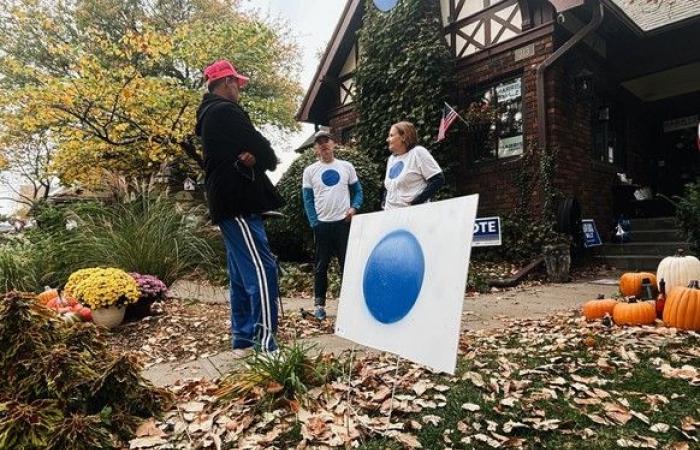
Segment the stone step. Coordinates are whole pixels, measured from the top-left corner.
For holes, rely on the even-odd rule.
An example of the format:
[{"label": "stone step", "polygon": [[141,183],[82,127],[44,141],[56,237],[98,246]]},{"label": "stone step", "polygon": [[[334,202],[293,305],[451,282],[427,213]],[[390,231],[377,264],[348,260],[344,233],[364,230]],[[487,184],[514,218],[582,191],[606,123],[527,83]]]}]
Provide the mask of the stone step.
[{"label": "stone step", "polygon": [[669,256],[674,255],[678,249],[683,249],[689,254],[689,244],[685,242],[653,242],[641,243],[636,241],[623,244],[603,244],[595,254],[610,256],[631,256],[640,255]]},{"label": "stone step", "polygon": [[632,219],[630,220],[632,232],[638,231],[649,230],[657,230],[676,229],[678,225],[674,217],[662,217],[660,218],[650,218]]},{"label": "stone step", "polygon": [[631,234],[632,237],[632,241],[640,243],[653,242],[675,242],[682,241],[684,237],[680,231],[675,229],[661,229],[657,230],[633,230]]},{"label": "stone step", "polygon": [[656,271],[658,265],[664,256],[654,255],[615,256],[605,256],[599,255],[594,257],[595,262],[603,263],[613,268],[624,270],[647,271]]}]

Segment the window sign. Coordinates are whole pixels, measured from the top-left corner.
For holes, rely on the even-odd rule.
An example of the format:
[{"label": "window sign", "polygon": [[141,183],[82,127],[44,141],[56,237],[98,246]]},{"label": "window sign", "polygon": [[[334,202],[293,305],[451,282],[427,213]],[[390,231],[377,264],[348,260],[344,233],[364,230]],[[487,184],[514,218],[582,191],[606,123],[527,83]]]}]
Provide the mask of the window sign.
[{"label": "window sign", "polygon": [[498,157],[501,158],[522,154],[523,150],[523,136],[521,135],[506,138],[502,138],[498,140]]},{"label": "window sign", "polygon": [[499,102],[508,102],[517,99],[521,98],[521,81],[518,77],[518,79],[505,83],[497,85],[495,88],[497,96]]}]

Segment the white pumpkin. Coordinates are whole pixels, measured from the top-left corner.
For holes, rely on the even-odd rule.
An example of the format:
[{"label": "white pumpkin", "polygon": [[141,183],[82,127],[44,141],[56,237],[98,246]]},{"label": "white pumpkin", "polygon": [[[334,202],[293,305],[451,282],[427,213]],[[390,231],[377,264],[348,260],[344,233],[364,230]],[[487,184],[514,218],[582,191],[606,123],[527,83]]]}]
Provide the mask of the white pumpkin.
[{"label": "white pumpkin", "polygon": [[679,249],[676,255],[664,258],[660,263],[657,269],[657,279],[659,283],[663,279],[665,282],[665,288],[667,295],[672,288],[678,286],[687,287],[690,280],[700,280],[700,260],[693,256],[687,256],[683,254],[683,250]]}]

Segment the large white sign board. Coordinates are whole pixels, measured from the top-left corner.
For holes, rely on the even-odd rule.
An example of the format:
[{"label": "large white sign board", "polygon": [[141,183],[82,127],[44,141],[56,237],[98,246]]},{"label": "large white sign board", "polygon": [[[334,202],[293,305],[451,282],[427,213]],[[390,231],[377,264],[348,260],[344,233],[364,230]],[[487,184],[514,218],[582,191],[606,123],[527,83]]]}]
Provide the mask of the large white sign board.
[{"label": "large white sign board", "polygon": [[478,200],[478,194],[453,199],[393,210],[355,216],[351,226],[336,326],[336,335],[369,347],[393,353],[436,370],[453,374],[455,370],[465,287]]}]

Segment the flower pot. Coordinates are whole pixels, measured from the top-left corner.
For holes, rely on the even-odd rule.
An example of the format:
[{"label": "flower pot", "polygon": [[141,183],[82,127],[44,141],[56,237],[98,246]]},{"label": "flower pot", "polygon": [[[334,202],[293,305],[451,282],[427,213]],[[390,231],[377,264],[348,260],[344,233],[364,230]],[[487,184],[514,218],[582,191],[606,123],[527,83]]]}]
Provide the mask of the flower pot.
[{"label": "flower pot", "polygon": [[126,309],[124,306],[118,307],[111,307],[94,309],[92,312],[93,321],[96,325],[111,329],[116,327],[121,324],[124,318]]},{"label": "flower pot", "polygon": [[550,281],[555,282],[569,282],[569,272],[571,263],[570,248],[570,244],[556,244],[554,245],[544,245],[543,250],[547,275]]},{"label": "flower pot", "polygon": [[151,307],[155,299],[151,298],[144,298],[142,297],[136,302],[132,304],[128,304],[126,307],[126,311],[124,320],[129,321],[135,321],[140,320],[147,316],[151,315]]}]

